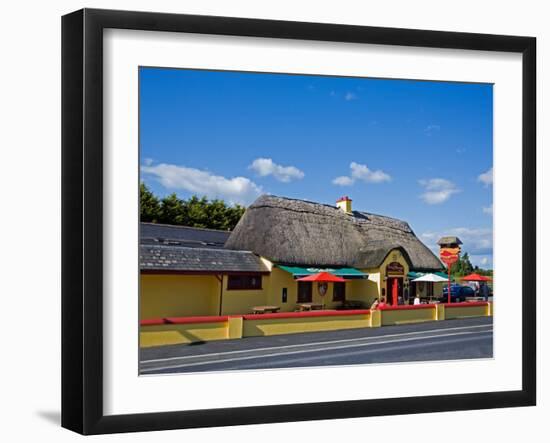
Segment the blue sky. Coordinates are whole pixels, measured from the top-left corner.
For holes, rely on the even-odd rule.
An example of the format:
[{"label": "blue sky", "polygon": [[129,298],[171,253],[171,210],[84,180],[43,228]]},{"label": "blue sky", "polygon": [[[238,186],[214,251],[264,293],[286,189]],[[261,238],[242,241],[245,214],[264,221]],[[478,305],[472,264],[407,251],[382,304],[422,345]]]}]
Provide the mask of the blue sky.
[{"label": "blue sky", "polygon": [[141,178],[159,197],[175,192],[184,199],[194,194],[247,205],[263,192],[331,204],[344,194],[353,198],[353,208],[407,220],[421,240],[433,248],[440,235],[458,235],[464,242],[463,250],[470,253],[473,263],[485,267],[492,267],[492,220],[493,106],[492,85],[418,81],[148,68],[140,68],[140,150]]}]

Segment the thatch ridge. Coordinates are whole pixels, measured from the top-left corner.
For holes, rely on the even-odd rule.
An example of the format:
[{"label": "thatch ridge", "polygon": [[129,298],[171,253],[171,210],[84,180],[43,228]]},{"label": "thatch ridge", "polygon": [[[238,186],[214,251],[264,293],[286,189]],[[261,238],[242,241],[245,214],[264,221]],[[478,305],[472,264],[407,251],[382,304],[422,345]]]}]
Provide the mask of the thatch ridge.
[{"label": "thatch ridge", "polygon": [[392,249],[401,248],[409,259],[412,269],[442,269],[441,263],[437,258],[415,235],[408,223],[394,218],[358,211],[347,214],[333,206],[309,201],[266,195],[262,195],[246,211],[224,246],[229,249],[249,250],[274,262],[301,265],[346,266],[361,268],[377,267]]}]

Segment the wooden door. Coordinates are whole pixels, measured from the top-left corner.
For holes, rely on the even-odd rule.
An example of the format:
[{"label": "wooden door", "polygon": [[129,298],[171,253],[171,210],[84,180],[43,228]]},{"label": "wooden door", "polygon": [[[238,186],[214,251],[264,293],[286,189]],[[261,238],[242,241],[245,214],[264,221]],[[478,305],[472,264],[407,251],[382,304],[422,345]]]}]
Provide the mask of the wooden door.
[{"label": "wooden door", "polygon": [[298,297],[297,302],[300,303],[311,303],[312,301],[312,282],[298,282]]}]

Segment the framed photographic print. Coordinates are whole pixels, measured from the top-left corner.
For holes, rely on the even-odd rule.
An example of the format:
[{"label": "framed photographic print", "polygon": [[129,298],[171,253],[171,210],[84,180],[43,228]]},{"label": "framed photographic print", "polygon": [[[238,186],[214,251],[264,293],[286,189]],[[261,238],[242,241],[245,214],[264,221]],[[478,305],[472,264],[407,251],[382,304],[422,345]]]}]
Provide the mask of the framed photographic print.
[{"label": "framed photographic print", "polygon": [[84,9],[62,17],[63,296],[62,301],[62,426],[84,434],[93,434],[535,405],[536,399],[536,285],[535,38],[218,17]]}]

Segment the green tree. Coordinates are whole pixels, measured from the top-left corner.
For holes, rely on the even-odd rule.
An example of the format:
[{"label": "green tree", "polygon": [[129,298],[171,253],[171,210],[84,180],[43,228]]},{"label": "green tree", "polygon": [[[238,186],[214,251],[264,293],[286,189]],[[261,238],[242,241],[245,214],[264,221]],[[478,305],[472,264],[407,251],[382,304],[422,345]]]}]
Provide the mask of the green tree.
[{"label": "green tree", "polygon": [[472,273],[473,271],[473,267],[469,258],[469,254],[467,252],[462,255],[461,261],[462,263],[462,270],[463,274],[461,275],[467,275]]},{"label": "green tree", "polygon": [[454,276],[458,277],[470,274],[474,271],[474,268],[470,261],[468,253],[464,253],[453,266],[451,271]]},{"label": "green tree", "polygon": [[158,199],[147,187],[144,183],[140,183],[140,217],[141,221],[146,222],[156,222],[159,220],[160,210],[160,204]]},{"label": "green tree", "polygon": [[187,213],[187,225],[193,227],[208,228],[213,227],[213,223],[209,220],[207,210],[208,205],[208,201],[206,197],[198,198],[197,196],[193,196],[185,202]]},{"label": "green tree", "polygon": [[245,212],[246,208],[237,204],[232,207],[229,207],[226,216],[225,223],[223,229],[233,230]]},{"label": "green tree", "polygon": [[187,212],[183,201],[177,197],[177,196],[174,192],[168,196],[163,198],[160,202],[160,209],[159,222],[161,223],[179,225],[186,225],[187,217]]},{"label": "green tree", "polygon": [[141,221],[148,222],[155,222],[176,225],[224,230],[233,230],[245,211],[245,207],[238,205],[229,205],[220,199],[209,200],[205,197],[192,196],[187,200],[179,199],[175,193],[161,199],[155,196],[147,187],[143,182],[140,186],[140,206]]}]

